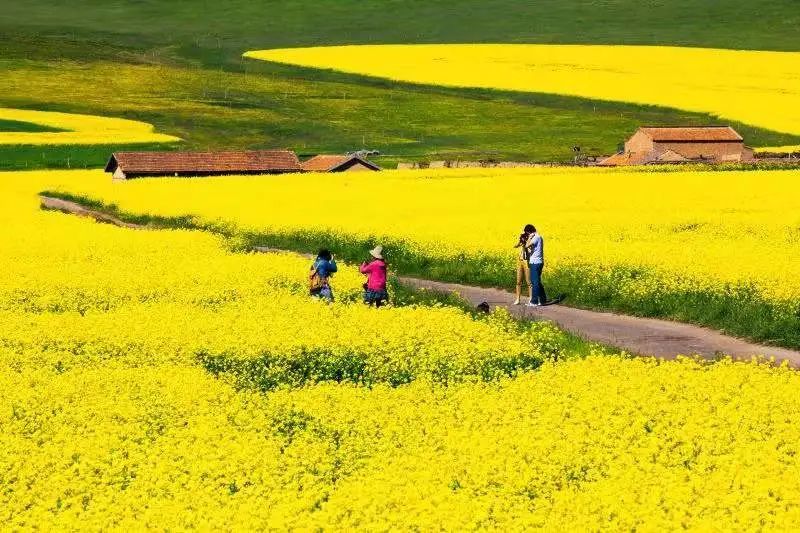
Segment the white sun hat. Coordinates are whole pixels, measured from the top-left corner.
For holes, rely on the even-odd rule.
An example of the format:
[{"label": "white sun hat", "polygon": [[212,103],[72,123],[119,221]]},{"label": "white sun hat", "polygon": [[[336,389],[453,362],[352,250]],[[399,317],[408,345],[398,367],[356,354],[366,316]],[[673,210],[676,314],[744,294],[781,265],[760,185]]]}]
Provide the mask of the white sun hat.
[{"label": "white sun hat", "polygon": [[373,249],[369,252],[371,256],[377,259],[383,259],[382,252],[383,252],[383,248],[380,244]]}]

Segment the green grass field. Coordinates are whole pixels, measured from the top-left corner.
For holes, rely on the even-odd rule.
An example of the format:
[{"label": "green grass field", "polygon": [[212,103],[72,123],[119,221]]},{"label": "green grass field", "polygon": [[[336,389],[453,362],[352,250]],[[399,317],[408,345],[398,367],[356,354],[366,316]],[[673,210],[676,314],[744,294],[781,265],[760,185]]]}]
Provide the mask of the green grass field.
[{"label": "green grass field", "polygon": [[253,47],[363,43],[456,42],[537,42],[631,44],[666,44],[728,48],[800,51],[800,17],[795,0],[729,0],[722,4],[709,0],[672,0],[668,2],[638,2],[631,0],[539,0],[525,3],[509,0],[380,0],[365,2],[350,0],[229,0],[225,3],[208,0],[76,0],[67,4],[56,0],[33,0],[5,5],[0,20],[6,31],[43,31],[64,34],[89,35],[125,45],[171,45],[232,50]]},{"label": "green grass field", "polygon": [[[235,0],[223,4],[197,0],[167,2],[82,0],[68,4],[53,1],[33,0],[0,9],[0,105],[124,117],[155,123],[159,131],[183,137],[190,149],[288,147],[304,154],[371,148],[386,154],[377,162],[389,166],[402,159],[428,160],[437,158],[566,160],[572,157],[571,146],[580,145],[589,154],[610,154],[638,124],[714,123],[711,117],[674,110],[545,95],[419,87],[243,60],[240,53],[255,48],[353,43],[502,42],[663,44],[800,51],[800,20],[791,0],[758,3],[735,0],[721,9],[712,1],[645,4],[628,1],[600,2],[547,0],[530,5],[509,1],[430,2],[386,0],[364,3],[342,0],[308,2]],[[103,165],[110,150],[28,147],[0,149],[0,168],[78,167]],[[736,124],[750,144],[800,144],[800,139]],[[0,124],[0,131],[22,126]]]},{"label": "green grass field", "polygon": [[53,132],[64,131],[59,129],[46,126],[13,120],[8,120],[0,119],[0,132]]},{"label": "green grass field", "polygon": [[26,145],[0,145],[0,171],[46,169],[68,169],[91,168],[104,166],[112,152],[119,151],[152,150],[163,150],[176,149],[174,145],[152,144],[138,144],[130,145],[120,144],[118,145],[68,145],[48,146]]}]

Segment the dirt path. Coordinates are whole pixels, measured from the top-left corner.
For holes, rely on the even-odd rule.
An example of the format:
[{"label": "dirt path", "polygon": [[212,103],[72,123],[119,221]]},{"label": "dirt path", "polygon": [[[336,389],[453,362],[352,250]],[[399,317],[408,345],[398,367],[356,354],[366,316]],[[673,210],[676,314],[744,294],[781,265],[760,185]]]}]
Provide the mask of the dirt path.
[{"label": "dirt path", "polygon": [[787,349],[755,344],[702,327],[670,321],[636,317],[605,312],[590,311],[558,305],[537,308],[509,305],[514,299],[513,294],[502,290],[482,288],[403,277],[404,282],[414,287],[448,292],[454,291],[475,305],[485,301],[492,307],[504,307],[516,316],[536,320],[551,320],[562,328],[588,340],[618,347],[633,353],[670,358],[680,354],[688,355],[695,354],[710,358],[722,353],[741,358],[747,358],[753,355],[763,355],[789,361],[795,366],[800,366],[800,352]]},{"label": "dirt path", "polygon": [[[754,355],[773,357],[778,361],[787,360],[794,366],[800,367],[800,352],[787,349],[755,344],[702,327],[681,323],[662,320],[635,317],[612,313],[583,310],[560,305],[537,308],[510,305],[514,298],[512,294],[503,290],[460,285],[406,277],[400,277],[401,282],[416,288],[445,292],[456,292],[475,305],[485,301],[492,307],[504,307],[516,316],[533,320],[551,320],[560,327],[585,339],[620,348],[632,353],[670,358],[680,355],[699,355],[710,358],[723,353],[739,358],[748,358]],[[146,227],[125,222],[111,215],[90,209],[74,202],[42,196],[41,201],[43,207],[83,216],[128,228],[141,229]],[[267,248],[258,248],[263,252],[275,251]]]}]

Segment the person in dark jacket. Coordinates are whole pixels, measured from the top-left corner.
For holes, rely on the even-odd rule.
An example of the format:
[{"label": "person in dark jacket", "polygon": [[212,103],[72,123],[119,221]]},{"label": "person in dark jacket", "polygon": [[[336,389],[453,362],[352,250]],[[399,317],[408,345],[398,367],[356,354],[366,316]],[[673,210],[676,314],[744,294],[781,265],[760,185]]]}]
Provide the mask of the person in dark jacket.
[{"label": "person in dark jacket", "polygon": [[314,297],[318,297],[328,302],[333,301],[333,294],[330,282],[332,275],[337,272],[338,268],[332,253],[326,249],[321,249],[311,267],[309,279],[310,287],[310,295]]},{"label": "person in dark jacket", "polygon": [[521,305],[520,299],[523,279],[527,284],[529,301],[533,300],[532,283],[530,275],[529,260],[530,250],[528,246],[528,241],[535,228],[532,224],[526,224],[522,232],[519,236],[517,243],[514,248],[520,248],[517,261],[516,298],[513,305]]}]

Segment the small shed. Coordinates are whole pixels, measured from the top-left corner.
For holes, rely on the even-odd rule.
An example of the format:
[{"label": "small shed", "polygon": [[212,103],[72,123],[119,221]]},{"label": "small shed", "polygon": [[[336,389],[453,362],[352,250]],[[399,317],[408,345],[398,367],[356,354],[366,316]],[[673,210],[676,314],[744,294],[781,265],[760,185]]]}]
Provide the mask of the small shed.
[{"label": "small shed", "polygon": [[255,151],[199,152],[117,152],[112,154],[105,168],[106,172],[112,173],[114,179],[128,179],[141,177],[174,176],[184,177],[241,174],[276,174],[302,171],[299,160],[294,152],[286,150],[261,150]]},{"label": "small shed", "polygon": [[381,170],[379,166],[363,158],[356,155],[317,155],[303,162],[301,166],[304,171],[311,172],[345,172],[368,171],[377,171]]},{"label": "small shed", "polygon": [[658,127],[640,127],[625,143],[624,150],[600,162],[600,166],[640,165],[645,164],[701,162],[737,162],[753,160],[753,150],[745,145],[743,139],[731,126],[667,127]]}]

